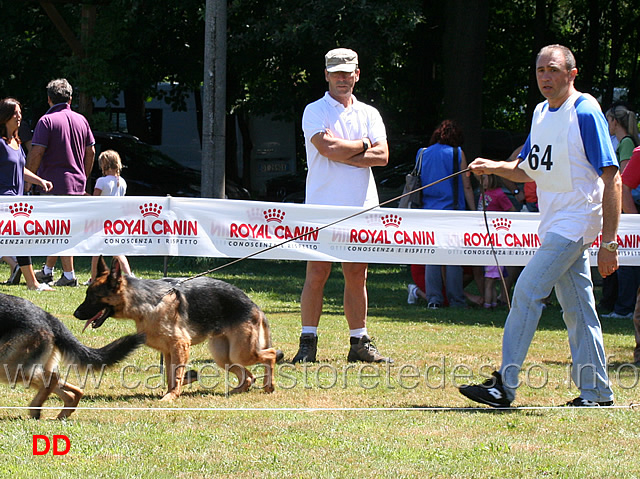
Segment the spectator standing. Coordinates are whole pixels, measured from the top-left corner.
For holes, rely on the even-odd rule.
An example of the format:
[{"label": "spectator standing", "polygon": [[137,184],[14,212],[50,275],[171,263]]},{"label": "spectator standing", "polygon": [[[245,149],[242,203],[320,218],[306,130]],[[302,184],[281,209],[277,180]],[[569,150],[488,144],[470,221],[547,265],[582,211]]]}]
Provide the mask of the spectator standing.
[{"label": "spectator standing", "polygon": [[[38,121],[33,134],[32,145],[27,158],[27,168],[42,177],[50,178],[54,185],[53,190],[47,193],[58,195],[84,195],[93,165],[95,153],[95,141],[87,120],[81,115],[71,110],[73,88],[66,79],[51,80],[47,86],[48,101],[50,108]],[[75,276],[73,257],[61,257],[63,273],[54,286],[77,286],[78,282]],[[42,270],[36,273],[38,280],[49,283],[53,281],[54,269],[58,256],[49,256]]]},{"label": "spectator standing", "polygon": [[[433,132],[428,148],[418,152],[417,162],[422,156],[421,184],[426,185],[453,174],[467,168],[466,158],[461,147],[464,140],[462,131],[455,121],[446,119]],[[468,209],[475,210],[475,200],[469,176],[459,175],[448,181],[438,183],[427,189],[423,190],[423,209],[434,210],[461,210]],[[448,302],[451,307],[466,307],[463,283],[463,266],[445,265],[444,281]],[[425,276],[425,291],[429,309],[438,309],[444,304],[443,287],[443,274],[441,265],[426,265]]]},{"label": "spectator standing", "polygon": [[[603,279],[601,307],[612,311],[607,314],[602,314],[601,318],[612,319],[632,319],[636,301],[636,293],[640,284],[640,267],[626,265],[619,268],[615,274]],[[623,174],[635,148],[639,145],[640,141],[638,137],[637,119],[636,114],[624,105],[619,104],[614,106],[605,113],[609,126],[609,133],[615,136],[618,141],[616,152],[617,158],[620,164],[620,170]]]},{"label": "spectator standing", "polygon": [[[306,106],[302,120],[308,166],[305,203],[312,204],[369,207],[379,204],[377,191],[371,166],[385,166],[388,162],[388,149],[385,126],[379,113],[376,109],[357,100],[352,93],[361,73],[356,52],[339,47],[325,54],[325,79],[328,84],[328,90],[322,98]],[[350,349],[347,357],[348,361],[383,362],[391,360],[379,353],[369,337],[366,325],[368,304],[366,282],[368,265],[364,263],[342,263],[342,270],[345,282],[344,293],[344,312],[350,331]],[[307,265],[305,281],[301,297],[301,313],[302,327],[299,349],[292,362],[314,362],[316,358],[318,338],[317,330],[323,307],[324,286],[330,275],[332,266],[330,262],[309,261]]]},{"label": "spectator standing", "polygon": [[[629,161],[622,176],[622,208],[624,213],[629,214],[637,214],[638,210],[637,206],[632,196],[632,191],[640,185],[640,147],[636,147],[633,151]],[[636,300],[633,315],[632,314],[635,334],[636,345],[634,351],[634,363],[640,367],[640,299],[640,286],[636,292]]]},{"label": "spectator standing", "polygon": [[618,263],[616,239],[621,205],[621,181],[605,118],[594,97],[575,90],[574,82],[578,72],[573,53],[562,45],[550,45],[541,49],[536,58],[536,75],[538,87],[546,100],[536,107],[529,136],[516,162],[499,162],[478,158],[469,165],[474,174],[496,174],[517,182],[536,181],[540,212],[539,234],[541,245],[521,273],[515,287],[512,307],[506,320],[503,337],[501,366],[484,384],[460,386],[460,392],[471,400],[495,407],[509,407],[514,399],[519,382],[518,376],[542,314],[544,300],[555,286],[567,328],[572,358],[572,378],[581,395],[565,405],[593,407],[613,405],[613,396],[607,372],[602,330],[595,308],[588,249],[601,233],[602,240],[598,255],[598,269],[603,278],[617,270]]},{"label": "spectator standing", "polygon": [[615,136],[618,141],[616,148],[616,154],[620,163],[620,170],[622,174],[626,166],[631,157],[634,148],[640,145],[640,138],[638,133],[637,118],[636,113],[623,105],[619,104],[614,106],[606,112],[606,116],[609,127],[609,133]]},{"label": "spectator standing", "polygon": [[[0,195],[11,196],[19,196],[23,194],[25,180],[41,187],[46,191],[50,191],[53,186],[50,181],[44,180],[25,168],[26,159],[24,150],[22,148],[18,132],[22,117],[20,102],[12,98],[6,98],[0,101],[0,133],[2,137],[0,152]],[[24,276],[28,289],[42,291],[53,289],[45,283],[39,283],[34,273],[30,257],[17,257],[14,262],[12,257],[3,257],[9,264],[13,265],[11,277],[7,283],[12,284],[18,284],[20,277],[18,272]]]}]

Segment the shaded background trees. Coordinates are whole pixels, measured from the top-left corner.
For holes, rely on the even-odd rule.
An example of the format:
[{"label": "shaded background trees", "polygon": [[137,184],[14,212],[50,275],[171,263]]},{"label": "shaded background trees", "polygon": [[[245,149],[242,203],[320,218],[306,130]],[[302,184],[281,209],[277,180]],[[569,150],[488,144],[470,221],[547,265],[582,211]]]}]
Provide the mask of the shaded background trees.
[{"label": "shaded background trees", "polygon": [[[409,135],[427,140],[436,124],[445,117],[460,119],[468,139],[467,154],[471,158],[481,150],[479,128],[526,132],[532,109],[540,99],[533,74],[534,53],[544,44],[563,43],[573,48],[579,64],[578,88],[595,94],[605,108],[618,96],[637,106],[640,99],[640,12],[631,0],[514,0],[510,2],[475,0],[435,1],[431,0],[229,0],[228,5],[228,55],[227,92],[228,112],[240,119],[250,114],[271,114],[294,121],[298,129],[304,105],[324,94],[323,54],[335,46],[347,46],[358,51],[363,73],[355,95],[381,109],[391,142]],[[74,54],[43,9],[44,2],[26,1],[9,4],[5,1],[2,8],[5,29],[0,44],[4,73],[0,78],[0,95],[18,97],[24,104],[28,118],[34,121],[47,109],[44,87],[51,78],[67,76],[78,92],[116,102],[119,92],[123,92],[130,132],[145,139],[144,102],[150,97],[161,96],[176,109],[184,108],[184,94],[199,91],[203,75],[204,0],[85,0],[95,5],[95,26],[89,39],[84,39],[85,56]],[[60,0],[51,3],[79,39],[84,24],[82,3],[76,0]],[[174,89],[164,93],[156,86],[161,82],[170,82]],[[399,160],[392,149],[391,162]]]}]

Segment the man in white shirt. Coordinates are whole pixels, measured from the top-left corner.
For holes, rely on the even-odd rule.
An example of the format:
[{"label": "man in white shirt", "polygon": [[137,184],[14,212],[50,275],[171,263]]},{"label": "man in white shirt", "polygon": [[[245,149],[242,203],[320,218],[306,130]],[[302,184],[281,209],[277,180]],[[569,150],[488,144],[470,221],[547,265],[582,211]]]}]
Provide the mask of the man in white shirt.
[{"label": "man in white shirt", "polygon": [[521,273],[515,286],[513,303],[505,324],[501,367],[483,384],[462,386],[459,391],[469,399],[495,407],[508,407],[514,399],[519,382],[518,376],[542,313],[543,301],[555,287],[567,328],[572,358],[572,379],[580,391],[580,396],[568,402],[566,406],[609,406],[613,404],[613,396],[607,372],[602,330],[595,307],[588,252],[588,247],[599,239],[598,270],[603,277],[610,275],[618,268],[617,235],[621,205],[621,183],[617,160],[610,141],[606,120],[594,97],[575,90],[574,81],[578,72],[573,53],[562,45],[549,45],[540,51],[536,60],[536,74],[539,90],[546,99],[535,108],[529,137],[515,162],[499,162],[478,158],[469,165],[474,174],[497,174],[515,182],[536,182],[540,215],[539,234],[542,244]]},{"label": "man in white shirt", "polygon": [[[353,93],[354,86],[359,79],[360,73],[357,53],[349,49],[340,48],[329,51],[325,56],[325,78],[328,83],[328,90],[322,98],[308,105],[305,109],[302,120],[307,155],[308,169],[306,188],[306,204],[314,204],[368,207],[377,205],[379,201],[371,167],[387,165],[389,156],[385,129],[381,116],[376,109],[357,100]],[[342,263],[342,270],[345,281],[344,296],[344,309],[350,332],[349,361],[383,362],[392,360],[381,355],[371,341],[366,328],[367,310],[368,305],[366,283],[368,265],[364,263]],[[301,297],[302,331],[299,350],[292,362],[315,362],[318,338],[317,331],[323,305],[324,286],[331,273],[332,262],[309,261],[307,265],[306,278]]]}]

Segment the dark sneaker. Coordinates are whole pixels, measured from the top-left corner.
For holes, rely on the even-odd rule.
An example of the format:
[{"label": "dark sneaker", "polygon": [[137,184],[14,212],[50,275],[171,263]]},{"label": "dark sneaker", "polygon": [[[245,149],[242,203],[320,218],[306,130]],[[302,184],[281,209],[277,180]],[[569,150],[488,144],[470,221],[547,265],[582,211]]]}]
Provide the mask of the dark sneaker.
[{"label": "dark sneaker", "polygon": [[71,279],[71,280],[66,278],[63,273],[63,275],[52,285],[55,286],[60,287],[64,286],[77,287],[78,283],[77,278]]},{"label": "dark sneaker", "polygon": [[10,276],[6,282],[4,283],[7,285],[17,285],[20,283],[20,279],[22,275],[21,269],[20,269],[19,265],[16,264],[16,265],[13,269]]},{"label": "dark sneaker", "polygon": [[361,361],[366,362],[373,362],[377,363],[384,362],[393,363],[392,359],[381,355],[369,337],[365,335],[360,338],[357,343],[351,344],[347,360],[351,362]]},{"label": "dark sneaker", "polygon": [[507,399],[506,393],[503,386],[501,376],[499,372],[493,372],[493,377],[481,384],[477,385],[464,385],[459,388],[460,393],[466,397],[476,402],[499,408],[504,407],[510,407],[511,401]]},{"label": "dark sneaker", "polygon": [[612,401],[604,401],[600,402],[588,400],[580,397],[578,397],[566,403],[564,406],[573,407],[600,407],[613,406],[614,402]]},{"label": "dark sneaker", "polygon": [[315,334],[305,333],[300,336],[299,345],[299,349],[297,353],[292,360],[292,363],[305,362],[316,362],[317,344],[318,338]]},{"label": "dark sneaker", "polygon": [[432,310],[436,310],[440,309],[441,305],[439,303],[435,303],[431,302],[433,303],[428,303],[427,308],[428,309]]},{"label": "dark sneaker", "polygon": [[38,282],[43,283],[48,283],[46,284],[53,282],[53,278],[52,274],[45,274],[43,269],[35,272],[35,276],[38,281]]}]

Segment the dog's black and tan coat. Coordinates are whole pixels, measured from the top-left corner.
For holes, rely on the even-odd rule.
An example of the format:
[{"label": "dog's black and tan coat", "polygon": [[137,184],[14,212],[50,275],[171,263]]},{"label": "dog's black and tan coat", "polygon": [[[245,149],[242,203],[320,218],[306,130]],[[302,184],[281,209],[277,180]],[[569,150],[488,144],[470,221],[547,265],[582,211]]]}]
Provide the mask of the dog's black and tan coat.
[{"label": "dog's black and tan coat", "polygon": [[42,406],[51,393],[58,395],[63,401],[65,408],[58,415],[59,419],[67,417],[74,411],[83,395],[83,389],[62,380],[58,363],[73,364],[80,366],[110,366],[122,360],[144,342],[144,335],[138,334],[123,337],[99,349],[90,348],[79,342],[60,320],[27,300],[10,295],[0,294],[0,381],[11,385],[22,384],[38,391],[30,405],[30,415],[35,419],[40,418]]},{"label": "dog's black and tan coat", "polygon": [[146,334],[146,344],[162,353],[165,359],[168,391],[161,400],[170,401],[180,396],[183,385],[198,378],[195,374],[185,374],[191,346],[207,341],[212,356],[218,366],[235,374],[238,378],[238,385],[230,391],[234,393],[247,391],[255,381],[255,376],[245,367],[256,364],[265,364],[264,390],[272,393],[274,389],[273,374],[278,353],[271,345],[270,330],[266,317],[260,308],[238,288],[225,282],[208,277],[199,277],[180,283],[175,279],[145,280],[121,274],[119,262],[114,259],[110,270],[100,257],[97,278],[87,289],[85,300],[74,313],[77,318],[87,321],[85,326],[100,327],[108,317],[134,320],[138,333]]}]

